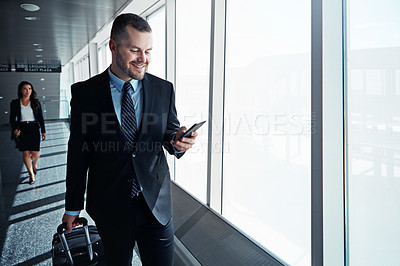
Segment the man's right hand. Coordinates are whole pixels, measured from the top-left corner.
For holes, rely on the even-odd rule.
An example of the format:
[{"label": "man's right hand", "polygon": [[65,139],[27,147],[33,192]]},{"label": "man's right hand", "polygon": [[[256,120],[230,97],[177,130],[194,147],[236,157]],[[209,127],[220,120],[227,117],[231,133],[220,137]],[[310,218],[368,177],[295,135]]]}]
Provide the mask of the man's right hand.
[{"label": "man's right hand", "polygon": [[67,233],[70,233],[72,230],[72,228],[77,226],[81,224],[77,223],[73,223],[73,221],[77,218],[79,218],[79,215],[69,215],[64,213],[62,220],[62,222],[66,222],[67,226],[67,230],[66,228]]}]

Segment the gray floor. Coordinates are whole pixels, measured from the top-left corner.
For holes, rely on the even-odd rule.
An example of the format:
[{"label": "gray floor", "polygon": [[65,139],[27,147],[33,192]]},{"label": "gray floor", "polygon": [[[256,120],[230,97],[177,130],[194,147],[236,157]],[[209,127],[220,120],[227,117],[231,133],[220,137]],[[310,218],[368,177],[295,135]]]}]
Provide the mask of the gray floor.
[{"label": "gray floor", "polygon": [[[0,130],[1,147],[0,154],[0,223],[0,265],[51,265],[51,242],[57,226],[59,225],[64,211],[65,181],[67,146],[69,131],[66,123],[62,122],[46,122],[47,139],[41,143],[41,156],[38,163],[38,173],[36,177],[36,182],[33,186],[28,184],[29,176],[22,163],[21,154],[14,146],[10,139],[9,128],[3,126]],[[132,265],[141,265],[139,258],[135,254]],[[89,224],[94,224],[84,211],[81,215],[89,218]]]}]

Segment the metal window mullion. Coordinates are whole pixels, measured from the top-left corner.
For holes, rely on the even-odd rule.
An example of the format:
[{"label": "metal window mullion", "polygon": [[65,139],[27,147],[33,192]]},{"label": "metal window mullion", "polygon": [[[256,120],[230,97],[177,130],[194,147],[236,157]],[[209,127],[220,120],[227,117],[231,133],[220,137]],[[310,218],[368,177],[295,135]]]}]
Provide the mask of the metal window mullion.
[{"label": "metal window mullion", "polygon": [[343,51],[342,55],[343,77],[343,133],[343,168],[343,192],[344,196],[343,200],[344,216],[343,222],[344,226],[343,231],[343,236],[344,240],[343,243],[344,261],[344,265],[349,265],[349,234],[348,203],[348,151],[348,129],[347,124],[348,120],[347,113],[348,115],[347,102],[347,53],[348,43],[347,26],[348,20],[347,16],[348,8],[348,0],[342,0],[342,43]]},{"label": "metal window mullion", "polygon": [[322,0],[311,0],[311,111],[314,122],[315,130],[311,136],[311,259],[312,265],[323,265],[323,181],[323,165],[322,132],[322,74],[322,66],[323,62],[322,53],[323,38],[322,27]]}]

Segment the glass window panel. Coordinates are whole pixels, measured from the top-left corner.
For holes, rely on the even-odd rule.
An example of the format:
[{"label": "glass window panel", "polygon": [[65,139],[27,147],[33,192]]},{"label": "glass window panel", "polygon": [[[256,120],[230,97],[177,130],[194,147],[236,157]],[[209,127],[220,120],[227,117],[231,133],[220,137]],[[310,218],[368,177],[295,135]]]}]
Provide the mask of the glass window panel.
[{"label": "glass window panel", "polygon": [[152,29],[153,41],[153,49],[151,53],[151,62],[148,71],[152,74],[162,78],[165,78],[166,73],[165,68],[165,51],[166,47],[165,26],[165,7],[162,7],[152,14],[146,18],[147,19]]},{"label": "glass window panel", "polygon": [[349,75],[348,78],[352,88],[352,93],[362,93],[363,87],[363,80],[364,76],[362,71],[357,69],[353,69],[352,71],[349,71]]},{"label": "glass window panel", "polygon": [[[347,0],[347,26],[348,54],[347,65],[349,79],[347,91],[348,146],[348,174],[347,178],[348,184],[348,225],[348,251],[349,265],[400,265],[400,232],[399,228],[400,214],[400,181],[399,177],[400,163],[399,157],[400,151],[400,107],[399,96],[400,42],[399,34],[400,22],[400,2],[393,0]],[[353,74],[355,69],[363,79],[353,79]]]},{"label": "glass window panel", "polygon": [[383,71],[379,70],[367,70],[366,73],[366,94],[369,95],[383,95],[384,86]]},{"label": "glass window panel", "polygon": [[[177,0],[176,3],[176,102],[179,120],[184,125],[188,128],[193,124],[208,119],[209,76],[210,66],[210,39],[211,1]],[[207,158],[207,134],[208,122],[198,130],[199,135],[196,141],[196,145],[190,150],[180,159],[176,161],[176,172],[175,181],[189,192],[200,200],[206,202]]]},{"label": "glass window panel", "polygon": [[102,73],[104,71],[103,62],[103,50],[101,45],[98,49],[97,59],[98,61],[98,73]]},{"label": "glass window panel", "polygon": [[395,72],[395,92],[396,96],[400,96],[400,69],[396,69]]},{"label": "glass window panel", "polygon": [[89,78],[89,64],[88,55],[86,55],[83,60],[83,64],[84,72],[83,80],[85,80]]},{"label": "glass window panel", "polygon": [[224,148],[223,165],[223,200],[222,215],[263,246],[291,265],[311,265],[311,191],[311,136],[313,124],[311,120],[310,54],[311,48],[311,0],[271,1],[256,0],[250,1],[227,1],[226,79]]},{"label": "glass window panel", "polygon": [[106,67],[110,66],[112,62],[112,56],[111,52],[109,48],[109,37],[108,39],[105,43],[104,45],[105,49],[106,57]]}]

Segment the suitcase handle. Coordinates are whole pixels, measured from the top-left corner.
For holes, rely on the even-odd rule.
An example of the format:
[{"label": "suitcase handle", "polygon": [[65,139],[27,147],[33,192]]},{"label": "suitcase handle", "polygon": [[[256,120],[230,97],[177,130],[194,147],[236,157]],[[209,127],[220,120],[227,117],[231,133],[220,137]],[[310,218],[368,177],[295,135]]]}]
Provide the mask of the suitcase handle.
[{"label": "suitcase handle", "polygon": [[[82,217],[80,217],[76,218],[73,222],[74,223],[78,223],[84,225],[82,226],[87,226],[88,224],[88,222],[86,218]],[[67,223],[65,222],[61,224],[57,227],[57,232],[58,234],[62,234],[65,229],[66,231],[67,227]]]},{"label": "suitcase handle", "polygon": [[[65,222],[64,222],[57,227],[57,232],[61,240],[62,245],[66,253],[66,256],[70,264],[70,265],[74,265],[73,259],[67,242],[65,236],[65,231],[67,227],[67,223]],[[93,250],[88,227],[88,223],[87,219],[83,217],[80,217],[75,219],[73,223],[79,223],[83,225],[85,236],[85,238],[88,250],[89,256],[89,261],[93,261]]]}]

